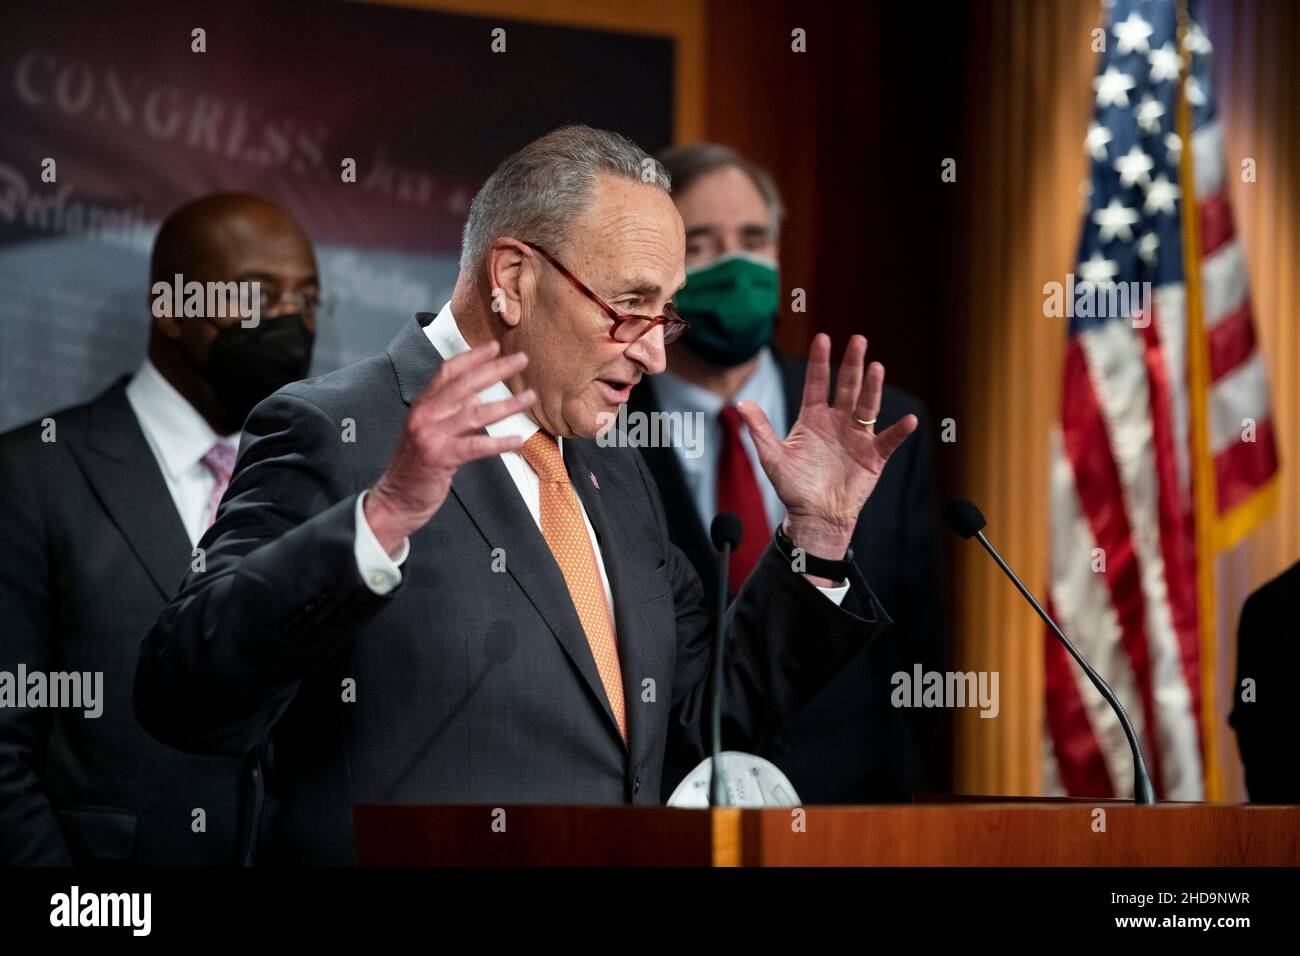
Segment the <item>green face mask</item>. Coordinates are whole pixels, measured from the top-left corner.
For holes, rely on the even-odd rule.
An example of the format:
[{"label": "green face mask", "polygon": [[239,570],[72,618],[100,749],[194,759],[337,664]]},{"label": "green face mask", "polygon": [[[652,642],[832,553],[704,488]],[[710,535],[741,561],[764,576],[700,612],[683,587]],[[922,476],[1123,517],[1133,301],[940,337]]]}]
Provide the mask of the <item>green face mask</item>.
[{"label": "green face mask", "polygon": [[677,308],[691,326],[680,340],[690,351],[706,361],[722,367],[732,367],[747,361],[759,352],[771,339],[779,303],[778,271],[773,261],[746,253],[731,253],[705,266],[687,271],[687,285],[673,298]]}]

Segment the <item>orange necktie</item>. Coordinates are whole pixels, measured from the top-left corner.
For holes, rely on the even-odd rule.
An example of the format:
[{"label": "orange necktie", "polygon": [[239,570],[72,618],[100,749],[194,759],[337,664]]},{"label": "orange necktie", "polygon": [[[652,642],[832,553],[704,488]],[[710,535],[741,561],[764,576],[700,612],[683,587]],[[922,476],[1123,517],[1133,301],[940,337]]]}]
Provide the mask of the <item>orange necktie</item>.
[{"label": "orange necktie", "polygon": [[624,697],[613,623],[591,541],[587,532],[579,500],[571,484],[558,444],[553,436],[540,430],[524,442],[521,453],[540,478],[540,525],[542,533],[563,575],[576,611],[590,646],[599,674],[622,736],[627,739]]}]

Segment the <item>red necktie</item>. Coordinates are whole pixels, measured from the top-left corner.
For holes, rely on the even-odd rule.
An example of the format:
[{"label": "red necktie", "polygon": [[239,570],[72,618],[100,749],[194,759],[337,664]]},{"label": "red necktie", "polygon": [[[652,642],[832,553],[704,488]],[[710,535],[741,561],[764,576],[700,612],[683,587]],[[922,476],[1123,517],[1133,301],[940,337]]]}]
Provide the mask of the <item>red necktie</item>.
[{"label": "red necktie", "polygon": [[717,511],[731,511],[742,521],[744,531],[740,546],[732,551],[729,568],[729,584],[732,595],[738,591],[766,548],[771,533],[764,505],[763,495],[741,437],[742,420],[736,406],[726,406],[720,414],[723,436],[717,471]]}]

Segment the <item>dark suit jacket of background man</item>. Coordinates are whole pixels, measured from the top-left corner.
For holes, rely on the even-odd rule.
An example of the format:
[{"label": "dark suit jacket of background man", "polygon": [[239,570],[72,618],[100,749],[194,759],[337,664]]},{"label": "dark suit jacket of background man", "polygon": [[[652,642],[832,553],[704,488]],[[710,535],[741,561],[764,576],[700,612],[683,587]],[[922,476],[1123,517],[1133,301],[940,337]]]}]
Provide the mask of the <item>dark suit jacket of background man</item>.
[{"label": "dark suit jacket of background man", "polygon": [[[125,395],[125,378],[88,404],[55,414],[55,442],[42,442],[39,421],[0,437],[0,669],[14,673],[20,661],[30,670],[103,672],[103,714],[91,720],[78,710],[0,708],[0,863],[61,865],[107,861],[147,864],[233,864],[239,861],[241,804],[254,795],[241,793],[241,762],[224,758],[189,756],[161,745],[137,725],[132,706],[132,689],[141,640],[178,586],[192,557],[189,540],[159,467]],[[192,810],[205,809],[207,833],[192,831]]]},{"label": "dark suit jacket of background man", "polygon": [[[241,754],[265,742],[267,799],[260,861],[353,862],[352,807],[358,803],[657,803],[666,748],[698,761],[704,753],[711,619],[691,565],[670,542],[659,497],[637,451],[565,439],[567,467],[597,535],[612,589],[629,730],[625,749],[561,571],[502,461],[497,455],[459,468],[447,499],[431,521],[412,536],[400,586],[381,597],[360,578],[354,554],[355,502],[386,468],[414,399],[443,362],[420,326],[434,317],[424,312],[400,332],[385,353],[312,381],[288,386],[256,408],[245,424],[238,466],[206,545],[208,571],[190,575],[144,644],[137,684],[137,710],[149,730],[172,744],[197,751]],[[725,684],[724,746],[748,746],[796,710],[888,620],[856,570],[842,609],[797,575],[773,543],[729,618],[733,642]],[[340,441],[346,418],[355,423],[355,442]]]},{"label": "dark suit jacket of background man", "polygon": [[[1295,676],[1300,668],[1300,647],[1296,642],[1297,623],[1300,619],[1300,562],[1254,592],[1243,607],[1238,630],[1238,662],[1234,704],[1229,720],[1237,735],[1249,798],[1254,803],[1300,804],[1300,762],[1297,758],[1296,740],[1300,733],[1294,694]],[[1254,681],[1254,701],[1242,700],[1242,682],[1248,678]]]},{"label": "dark suit jacket of background man", "polygon": [[[909,412],[918,416],[919,428],[895,453],[860,517],[852,542],[855,562],[895,623],[833,678],[774,738],[767,756],[787,773],[803,801],[811,803],[907,802],[913,793],[947,789],[949,714],[940,710],[899,710],[890,704],[891,676],[918,661],[928,670],[945,668],[934,447],[929,418],[920,402],[901,390],[886,385],[876,428],[881,431]],[[710,595],[717,587],[717,557],[708,538],[707,520],[699,515],[673,447],[641,449],[663,498],[671,540],[689,557]],[[774,350],[781,375],[789,426],[795,422],[802,399],[806,362]],[[653,379],[644,379],[633,392],[627,412],[659,410]],[[665,773],[664,787],[670,789],[689,768],[678,766]]]}]

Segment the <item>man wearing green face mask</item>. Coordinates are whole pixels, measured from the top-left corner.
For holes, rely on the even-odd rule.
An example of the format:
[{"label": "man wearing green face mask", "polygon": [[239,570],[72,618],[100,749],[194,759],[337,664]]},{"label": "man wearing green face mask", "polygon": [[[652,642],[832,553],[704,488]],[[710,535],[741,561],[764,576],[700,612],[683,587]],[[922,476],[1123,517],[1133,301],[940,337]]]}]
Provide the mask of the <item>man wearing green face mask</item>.
[{"label": "man wearing green face mask", "polygon": [[742,249],[724,252],[710,262],[687,267],[687,284],[676,296],[675,303],[692,324],[682,339],[690,353],[719,370],[751,366],[770,339],[774,328],[779,301],[778,271],[775,261],[765,254]]},{"label": "man wearing green face mask", "polygon": [[[781,199],[771,176],[730,149],[713,143],[671,148],[659,157],[672,178],[674,200],[686,227],[686,285],[673,300],[691,328],[668,351],[668,371],[640,381],[627,405],[627,414],[667,411],[700,416],[704,436],[698,447],[643,447],[642,453],[659,486],[674,543],[693,561],[708,594],[717,589],[716,556],[707,537],[714,514],[727,510],[740,516],[746,531],[728,570],[733,595],[785,513],[735,409],[745,399],[762,407],[777,434],[784,435],[796,419],[804,384],[805,363],[771,347],[781,297],[778,258]],[[860,654],[789,723],[775,732],[763,754],[785,770],[805,803],[905,802],[915,793],[945,790],[950,779],[947,714],[940,710],[898,710],[890,704],[893,674],[946,669],[942,631],[937,491],[928,416],[918,400],[886,385],[876,428],[884,428],[911,412],[921,423],[914,441],[897,452],[906,463],[885,474],[860,518],[852,542],[853,557],[895,622],[894,628]],[[665,767],[663,793],[667,795],[687,768]]]}]

